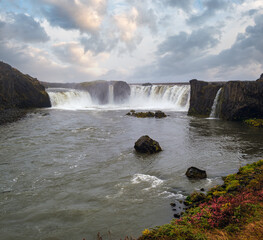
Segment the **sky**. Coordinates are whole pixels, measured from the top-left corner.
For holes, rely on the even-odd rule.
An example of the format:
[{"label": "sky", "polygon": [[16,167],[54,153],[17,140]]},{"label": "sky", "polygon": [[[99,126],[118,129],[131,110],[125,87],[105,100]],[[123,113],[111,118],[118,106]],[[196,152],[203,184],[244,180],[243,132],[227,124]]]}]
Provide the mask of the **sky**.
[{"label": "sky", "polygon": [[211,81],[242,80],[256,80],[263,71],[263,0],[0,0],[0,60],[6,62],[19,70],[43,81],[52,82],[80,82],[98,80],[121,80],[130,83],[137,83],[186,82],[192,79]]}]

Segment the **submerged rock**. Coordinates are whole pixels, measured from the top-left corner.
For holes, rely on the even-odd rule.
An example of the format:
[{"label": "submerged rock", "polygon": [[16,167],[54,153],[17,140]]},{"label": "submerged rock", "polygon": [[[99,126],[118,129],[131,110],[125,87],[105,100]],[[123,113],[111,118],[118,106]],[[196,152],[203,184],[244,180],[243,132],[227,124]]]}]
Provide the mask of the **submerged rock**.
[{"label": "submerged rock", "polygon": [[193,179],[202,179],[207,178],[207,176],[206,171],[198,169],[199,168],[193,167],[189,167],[186,173],[186,175],[187,177]]},{"label": "submerged rock", "polygon": [[141,137],[135,142],[135,143],[134,147],[137,152],[142,153],[146,153],[151,154],[156,153],[162,151],[162,150],[158,142],[150,138],[150,137],[146,135]]}]

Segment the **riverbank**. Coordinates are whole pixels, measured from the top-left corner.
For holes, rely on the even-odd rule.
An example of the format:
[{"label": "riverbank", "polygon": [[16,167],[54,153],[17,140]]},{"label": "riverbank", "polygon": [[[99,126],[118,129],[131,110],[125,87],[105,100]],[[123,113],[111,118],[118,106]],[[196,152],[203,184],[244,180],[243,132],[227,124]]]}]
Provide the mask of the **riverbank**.
[{"label": "riverbank", "polygon": [[185,203],[189,205],[189,208],[180,219],[174,219],[171,223],[151,229],[145,229],[138,240],[159,239],[165,240],[180,239],[190,239],[194,240],[215,239],[263,239],[263,170],[263,159],[258,162],[244,166],[235,174],[231,174],[224,178],[224,185],[213,187],[207,194],[199,193],[194,193],[187,198]]},{"label": "riverbank", "polygon": [[20,109],[14,108],[13,109],[9,109],[1,110],[0,113],[0,125],[17,121],[22,118],[26,116],[27,112],[28,111],[24,109]]}]

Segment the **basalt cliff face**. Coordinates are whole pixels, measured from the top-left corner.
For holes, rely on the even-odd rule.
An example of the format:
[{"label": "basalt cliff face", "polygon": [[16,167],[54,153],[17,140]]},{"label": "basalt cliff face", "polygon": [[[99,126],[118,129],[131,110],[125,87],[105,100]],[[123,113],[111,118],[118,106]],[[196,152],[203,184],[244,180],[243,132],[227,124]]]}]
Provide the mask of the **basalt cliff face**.
[{"label": "basalt cliff face", "polygon": [[50,107],[51,105],[49,97],[45,90],[44,86],[41,85],[38,80],[28,75],[23,74],[16,69],[7,64],[3,62],[0,62],[0,110],[10,109],[15,108],[33,108]]},{"label": "basalt cliff face", "polygon": [[262,76],[258,81],[231,81],[223,83],[211,83],[195,80],[190,81],[191,89],[191,95],[190,106],[188,114],[194,116],[198,116],[209,117],[211,110],[216,94],[221,87],[222,89],[218,99],[218,116],[225,120],[240,120],[252,118],[263,118],[263,85]]},{"label": "basalt cliff face", "polygon": [[213,103],[216,95],[218,91],[223,85],[223,83],[212,83],[203,81],[199,81],[195,79],[190,81],[191,90],[190,97],[190,105],[188,113],[188,115],[195,116],[208,117],[210,114]]},{"label": "basalt cliff face", "polygon": [[221,95],[219,101],[219,114],[220,118],[227,120],[241,120],[251,118],[263,118],[263,81],[251,81],[253,82],[248,81],[244,82],[238,81],[231,81],[226,83],[222,90]]}]

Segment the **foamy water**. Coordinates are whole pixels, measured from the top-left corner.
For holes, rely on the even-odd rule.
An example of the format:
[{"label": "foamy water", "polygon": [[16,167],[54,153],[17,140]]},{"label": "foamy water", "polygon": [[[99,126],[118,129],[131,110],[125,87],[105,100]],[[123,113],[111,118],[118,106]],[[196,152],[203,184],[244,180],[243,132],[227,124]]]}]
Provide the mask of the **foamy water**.
[{"label": "foamy water", "polygon": [[114,102],[113,90],[113,86],[109,85],[109,95],[108,104],[102,105],[98,103],[97,99],[92,99],[90,95],[87,91],[82,91],[74,89],[48,89],[48,93],[50,97],[52,105],[52,108],[58,109],[71,110],[127,110],[131,109],[138,110],[157,110],[155,109],[174,111],[180,111],[184,112],[188,111],[190,98],[190,85],[176,85],[172,86],[168,85],[156,85],[150,86],[132,85],[130,98],[126,99],[124,102],[116,104]]}]

